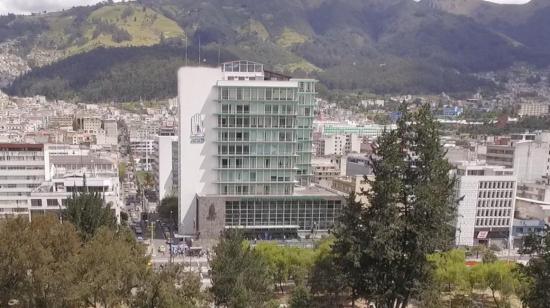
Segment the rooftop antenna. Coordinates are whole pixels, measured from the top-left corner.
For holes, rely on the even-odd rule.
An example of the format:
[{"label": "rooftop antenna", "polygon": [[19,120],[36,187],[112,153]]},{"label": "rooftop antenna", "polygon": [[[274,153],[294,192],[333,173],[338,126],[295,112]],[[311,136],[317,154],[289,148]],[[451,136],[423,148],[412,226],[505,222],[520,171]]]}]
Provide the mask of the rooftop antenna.
[{"label": "rooftop antenna", "polygon": [[218,47],[218,66],[220,66],[221,51],[221,47],[219,45]]},{"label": "rooftop antenna", "polygon": [[199,34],[198,41],[199,39],[198,54],[198,63],[200,67],[201,61],[201,38]]},{"label": "rooftop antenna", "polygon": [[186,34],[185,41],[185,64],[187,67],[188,63],[188,39]]}]

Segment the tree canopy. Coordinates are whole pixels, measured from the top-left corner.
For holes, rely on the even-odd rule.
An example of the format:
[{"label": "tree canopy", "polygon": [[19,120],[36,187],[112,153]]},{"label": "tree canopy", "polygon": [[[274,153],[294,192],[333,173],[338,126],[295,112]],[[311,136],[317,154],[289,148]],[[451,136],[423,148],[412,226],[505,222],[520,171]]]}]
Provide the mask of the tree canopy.
[{"label": "tree canopy", "polygon": [[272,282],[271,277],[267,270],[267,265],[262,257],[249,245],[244,240],[242,234],[237,231],[229,230],[223,234],[219,242],[214,249],[214,257],[211,262],[211,274],[212,284],[211,291],[215,305],[224,305],[231,308],[244,307],[263,307],[268,303],[272,296]]},{"label": "tree canopy", "polygon": [[75,225],[80,234],[83,239],[89,239],[93,237],[98,230],[102,227],[114,228],[116,225],[116,219],[110,207],[110,205],[105,203],[102,196],[98,193],[92,192],[86,192],[82,193],[75,193],[74,195],[67,199],[66,207],[63,211],[63,219],[68,221]]},{"label": "tree canopy", "polygon": [[379,138],[371,159],[374,176],[374,180],[368,180],[372,188],[366,192],[368,199],[368,205],[363,205],[350,198],[344,210],[344,216],[335,229],[336,240],[334,246],[338,261],[345,273],[351,277],[352,286],[360,296],[376,303],[377,307],[406,307],[411,299],[420,294],[425,286],[430,281],[432,266],[426,256],[450,245],[453,230],[452,221],[456,207],[454,189],[455,181],[450,175],[451,166],[444,157],[445,153],[440,145],[439,126],[433,117],[429,106],[425,105],[412,113],[408,111],[408,107],[404,104],[399,108],[402,116],[395,130],[385,133]]}]

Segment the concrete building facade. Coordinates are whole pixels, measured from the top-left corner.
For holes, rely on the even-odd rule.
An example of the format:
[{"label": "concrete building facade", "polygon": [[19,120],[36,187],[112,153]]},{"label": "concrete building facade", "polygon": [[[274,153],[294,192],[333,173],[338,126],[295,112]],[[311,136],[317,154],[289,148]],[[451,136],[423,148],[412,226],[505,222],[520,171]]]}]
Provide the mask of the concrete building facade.
[{"label": "concrete building facade", "polygon": [[28,198],[31,192],[43,182],[45,178],[44,145],[40,144],[9,144],[5,143],[0,145],[0,217],[10,217],[20,215],[26,215],[30,217]]},{"label": "concrete building facade", "polygon": [[225,228],[243,228],[250,236],[267,237],[316,230],[326,231],[334,221],[334,213],[338,211],[343,201],[341,197],[321,190],[318,194],[311,186],[312,128],[315,99],[315,80],[305,79],[294,79],[264,70],[262,64],[246,61],[234,61],[216,68],[198,67],[185,67],[179,70],[178,78],[180,130],[179,137],[179,169],[180,183],[185,179],[185,185],[179,185],[179,210],[180,232],[208,237],[217,237]]},{"label": "concrete building facade", "polygon": [[500,166],[492,166],[463,163],[457,167],[456,173],[457,177],[457,197],[462,199],[459,204],[456,225],[456,245],[461,246],[488,245],[495,244],[505,248],[511,243],[511,234],[514,215],[517,179],[512,169]]},{"label": "concrete building facade", "polygon": [[323,155],[327,156],[330,155],[346,155],[350,153],[359,153],[361,149],[361,143],[362,141],[358,134],[350,134],[344,135],[338,134],[324,137],[324,144],[323,151],[324,149]]},{"label": "concrete building facade", "polygon": [[177,185],[173,180],[177,181],[178,137],[176,136],[159,136],[154,145],[155,148],[153,156],[152,169],[155,179],[155,183],[157,184],[157,190],[159,201],[167,197],[174,196],[177,194]]}]

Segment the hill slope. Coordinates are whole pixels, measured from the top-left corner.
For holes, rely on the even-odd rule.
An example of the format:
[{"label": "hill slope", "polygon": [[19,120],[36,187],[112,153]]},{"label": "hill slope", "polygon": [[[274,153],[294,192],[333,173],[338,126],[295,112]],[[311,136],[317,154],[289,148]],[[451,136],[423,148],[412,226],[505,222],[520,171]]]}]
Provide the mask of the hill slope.
[{"label": "hill slope", "polygon": [[[276,70],[299,75],[317,76],[328,88],[360,90],[381,93],[412,93],[469,92],[493,85],[472,77],[471,73],[504,68],[518,60],[546,66],[550,61],[550,40],[546,39],[550,32],[534,33],[531,28],[550,25],[550,6],[539,5],[546,0],[538,0],[529,6],[500,6],[476,0],[424,0],[420,3],[409,0],[288,0],[268,1],[246,0],[142,0],[138,2],[83,7],[41,16],[0,18],[0,33],[9,38],[18,38],[30,50],[39,48],[61,50],[68,59],[47,67],[39,68],[19,79],[8,89],[10,93],[27,94],[47,93],[54,98],[78,97],[82,99],[107,100],[135,99],[137,95],[117,95],[113,92],[100,90],[91,95],[87,89],[92,84],[105,88],[113,78],[128,79],[139,85],[145,76],[131,73],[131,67],[150,67],[166,57],[165,46],[148,48],[147,57],[141,57],[142,51],[134,47],[125,48],[124,54],[133,61],[110,62],[96,55],[100,54],[108,59],[115,58],[119,51],[107,49],[99,53],[92,51],[98,47],[154,46],[159,43],[178,46],[163,66],[180,65],[183,60],[183,39],[187,40],[191,50],[196,52],[199,40],[205,51],[201,60],[213,64],[218,63],[218,49],[222,59],[242,58],[262,62]],[[77,61],[97,61],[97,74],[84,78],[85,71],[70,71],[70,79],[62,73]],[[175,86],[172,90],[146,93],[148,98],[161,97],[174,93]],[[502,22],[498,17],[515,13],[519,11],[514,22]],[[123,72],[113,73],[119,66],[126,66]],[[77,56],[84,52],[91,52],[90,56]],[[85,83],[71,82],[85,78]],[[66,80],[53,82],[57,77]],[[63,91],[57,90],[61,83]]]}]

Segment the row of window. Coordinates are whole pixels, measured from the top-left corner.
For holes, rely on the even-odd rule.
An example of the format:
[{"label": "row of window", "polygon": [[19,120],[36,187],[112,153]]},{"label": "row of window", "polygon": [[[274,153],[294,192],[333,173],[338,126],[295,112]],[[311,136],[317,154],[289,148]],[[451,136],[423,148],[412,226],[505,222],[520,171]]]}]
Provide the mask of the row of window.
[{"label": "row of window", "polygon": [[0,170],[43,170],[44,168],[44,166],[0,166]]},{"label": "row of window", "polygon": [[219,193],[222,195],[292,195],[293,191],[294,184],[284,183],[272,183],[270,184],[261,185],[257,184],[220,184],[219,189]]},{"label": "row of window", "polygon": [[294,128],[297,126],[294,118],[286,116],[265,116],[241,117],[229,115],[227,116],[218,116],[218,127],[225,128],[290,128]]},{"label": "row of window", "polygon": [[296,111],[294,105],[290,104],[273,104],[275,105],[267,104],[254,104],[251,106],[248,104],[221,104],[221,112],[224,114],[255,114],[292,115],[296,115]]},{"label": "row of window", "polygon": [[230,226],[298,226],[300,230],[327,230],[331,228],[338,217],[342,205],[340,200],[288,200],[284,201],[268,200],[257,200],[253,201],[230,201],[226,202],[225,215],[225,225]]},{"label": "row of window", "polygon": [[478,218],[480,219],[476,219],[476,226],[509,226],[510,220],[509,218]]},{"label": "row of window", "polygon": [[510,217],[511,213],[511,209],[480,209],[482,210],[477,210],[477,217]]},{"label": "row of window", "polygon": [[479,188],[482,189],[511,189],[515,186],[513,181],[500,181],[496,182],[492,181],[483,181],[479,183]]},{"label": "row of window", "polygon": [[269,144],[238,144],[218,145],[218,155],[252,155],[254,156],[259,155],[271,155],[273,156],[294,155],[294,143],[271,143]]},{"label": "row of window", "polygon": [[226,169],[263,169],[261,168],[270,169],[289,169],[294,167],[295,158],[291,157],[269,157],[265,158],[257,157],[250,157],[242,158],[238,157],[234,158],[224,158],[219,158],[219,168]]},{"label": "row of window", "polygon": [[220,100],[231,100],[254,101],[295,101],[297,97],[297,93],[296,89],[288,88],[248,88],[222,87],[220,93]]},{"label": "row of window", "polygon": [[[46,205],[49,207],[59,207],[60,205],[59,200],[57,199],[47,199],[46,201]],[[42,199],[31,199],[31,206],[34,207],[39,207],[43,206],[43,204]],[[61,201],[61,205],[65,206],[67,201],[66,199],[62,199]]]},{"label": "row of window", "polygon": [[491,200],[479,200],[478,203],[478,207],[483,208],[487,207],[491,208],[498,207],[512,207],[512,201],[511,199],[507,199],[507,200],[502,199],[496,200],[498,199],[495,199]]},{"label": "row of window", "polygon": [[241,141],[264,142],[292,142],[296,139],[295,136],[296,134],[292,131],[254,131],[250,132],[246,131],[220,131],[218,134],[218,141],[222,141],[226,142],[230,141],[243,142]]},{"label": "row of window", "polygon": [[17,156],[13,156],[9,155],[11,156],[0,156],[0,161],[43,161],[43,156],[23,156],[25,155]]},{"label": "row of window", "polygon": [[219,172],[218,179],[220,182],[227,183],[236,182],[234,183],[251,182],[265,183],[268,182],[289,182],[293,181],[293,173],[285,172],[279,172],[275,171],[271,172],[257,171],[225,171],[225,172]]},{"label": "row of window", "polygon": [[513,194],[513,192],[512,190],[502,191],[497,191],[491,190],[493,191],[479,191],[478,196],[478,198],[512,198]]}]

